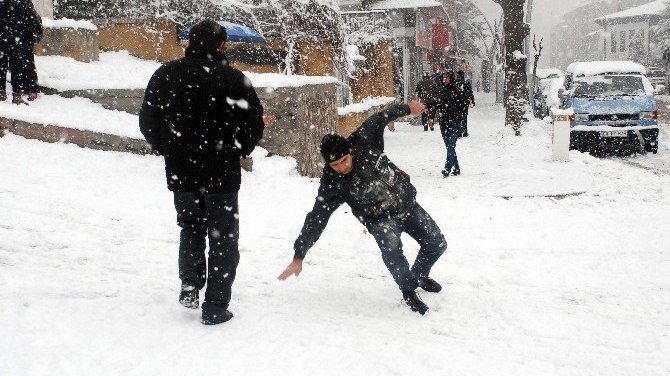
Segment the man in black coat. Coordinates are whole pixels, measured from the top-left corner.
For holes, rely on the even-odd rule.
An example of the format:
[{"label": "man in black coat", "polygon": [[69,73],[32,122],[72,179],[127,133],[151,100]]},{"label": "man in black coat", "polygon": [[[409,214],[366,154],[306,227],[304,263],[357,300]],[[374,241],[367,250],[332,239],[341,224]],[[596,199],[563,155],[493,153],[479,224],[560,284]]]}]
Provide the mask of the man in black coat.
[{"label": "man in black coat", "polygon": [[465,116],[464,125],[463,137],[469,137],[468,128],[468,121],[469,107],[475,107],[475,99],[471,81],[466,79],[465,74],[463,70],[459,70],[457,73],[457,85],[460,85],[463,91],[467,104],[466,109],[465,107],[466,112]]},{"label": "man in black coat", "polygon": [[35,100],[39,91],[33,51],[34,45],[41,40],[43,30],[41,19],[35,10],[31,0],[0,0],[0,100],[5,100],[7,95],[5,89],[7,78],[7,71],[11,72],[13,93],[13,104],[23,104],[23,95],[27,94],[30,101]]},{"label": "man in black coat", "polygon": [[444,168],[442,172],[443,177],[447,177],[451,174],[456,175],[460,175],[461,171],[456,152],[456,144],[458,139],[463,136],[464,128],[464,124],[467,117],[468,107],[468,100],[464,90],[463,85],[459,85],[452,70],[442,74],[442,78],[443,84],[440,88],[438,98],[436,104],[429,109],[430,113],[429,115],[430,121],[439,113],[440,130],[447,150],[447,155]]},{"label": "man in black coat", "polygon": [[[413,101],[406,105],[397,105],[371,116],[361,127],[346,139],[333,134],[326,135],[321,142],[321,153],[327,164],[324,168],[317,197],[312,210],[307,216],[301,232],[294,245],[294,259],[277,279],[282,280],[301,273],[303,260],[307,252],[316,242],[324,230],[331,215],[342,204],[347,202],[352,212],[374,237],[380,247],[383,260],[402,292],[404,300],[412,310],[424,314],[428,308],[415,292],[417,286],[431,292],[440,292],[441,285],[429,277],[430,269],[447,248],[447,243],[437,224],[416,201],[416,191],[408,175],[392,163],[384,153],[383,131],[389,122],[406,115],[418,115],[425,111],[425,105]],[[411,269],[403,253],[401,238],[401,232],[406,232],[420,244],[421,248]]]},{"label": "man in black coat", "polygon": [[[437,86],[435,80],[431,76],[429,72],[424,72],[423,78],[418,83],[415,91],[420,102],[427,105],[427,106],[435,102],[437,95]],[[428,112],[421,113],[421,120],[424,131],[427,131],[429,127],[428,116]],[[434,130],[433,124],[431,122],[430,127],[431,131]]]},{"label": "man in black coat", "polygon": [[[240,158],[250,154],[264,133],[263,108],[249,79],[238,70],[229,66],[223,51],[228,33],[216,21],[201,21],[191,29],[185,57],[161,66],[153,75],[148,85],[140,114],[140,129],[154,150],[165,157],[168,190],[173,191],[178,224],[181,228],[179,255],[179,274],[182,284],[180,303],[189,308],[198,308],[199,300],[198,291],[207,285],[202,311],[202,323],[217,324],[229,320],[233,315],[227,310],[239,259],[238,191],[241,183]],[[205,253],[207,236],[209,239],[209,254],[206,261]]]}]

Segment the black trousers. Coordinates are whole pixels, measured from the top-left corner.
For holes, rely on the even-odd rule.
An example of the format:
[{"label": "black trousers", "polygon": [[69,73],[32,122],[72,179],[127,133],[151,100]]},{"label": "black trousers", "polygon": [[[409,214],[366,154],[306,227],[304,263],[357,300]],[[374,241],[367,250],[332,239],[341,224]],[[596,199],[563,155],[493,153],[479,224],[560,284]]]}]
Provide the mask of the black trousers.
[{"label": "black trousers", "polygon": [[7,71],[11,72],[11,78],[13,93],[38,93],[39,89],[33,49],[33,43],[27,42],[9,45],[0,45],[0,81],[0,91],[4,91],[7,80]]},{"label": "black trousers", "polygon": [[[181,228],[179,254],[179,276],[182,282],[201,289],[206,285],[205,301],[213,304],[221,308],[227,308],[231,298],[231,290],[236,274],[236,269],[240,259],[238,246],[239,232],[238,207],[238,192],[219,194],[205,194],[197,192],[174,192],[174,201],[177,214],[177,222]],[[205,255],[207,238],[209,242],[208,258]]]}]

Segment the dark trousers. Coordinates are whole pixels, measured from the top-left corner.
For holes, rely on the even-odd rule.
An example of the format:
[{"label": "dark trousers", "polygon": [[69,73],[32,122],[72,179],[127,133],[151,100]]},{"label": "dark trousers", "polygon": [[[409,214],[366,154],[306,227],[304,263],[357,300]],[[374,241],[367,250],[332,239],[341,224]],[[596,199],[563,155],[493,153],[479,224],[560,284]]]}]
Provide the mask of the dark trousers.
[{"label": "dark trousers", "polygon": [[[239,236],[238,205],[238,192],[222,194],[206,194],[195,192],[174,192],[174,199],[178,225],[182,228],[180,237],[179,258],[179,276],[182,282],[202,289],[207,284],[205,295],[205,302],[212,303],[221,308],[227,308],[231,298],[231,290],[236,274],[236,270],[239,260],[238,240]],[[206,244],[206,237],[209,241],[209,248],[208,257],[205,256]]]},{"label": "dark trousers", "polygon": [[[432,267],[447,248],[447,243],[441,231],[430,215],[417,203],[408,216],[404,219],[387,218],[368,222],[366,226],[368,230],[374,237],[381,251],[382,258],[393,278],[398,285],[401,291],[413,291],[418,287],[418,283],[428,277]],[[411,269],[403,251],[401,237],[402,232],[407,233],[420,244],[420,250]]]},{"label": "dark trousers", "polygon": [[447,173],[451,173],[453,169],[460,170],[458,159],[456,152],[456,146],[458,139],[463,135],[463,123],[453,122],[440,123],[440,130],[446,147],[447,153],[444,170]]},{"label": "dark trousers", "polygon": [[425,113],[425,112],[421,114],[421,122],[424,129],[425,130],[429,129],[428,128],[428,121],[429,117],[427,113]]},{"label": "dark trousers", "polygon": [[[39,93],[38,79],[35,64],[33,48],[33,43],[26,42],[13,45],[4,46],[0,46],[0,55],[3,55],[0,61],[0,77],[1,81],[0,85],[6,85],[7,79],[7,69],[11,74],[12,89],[14,93]],[[0,91],[4,90],[4,86],[1,86]]]}]

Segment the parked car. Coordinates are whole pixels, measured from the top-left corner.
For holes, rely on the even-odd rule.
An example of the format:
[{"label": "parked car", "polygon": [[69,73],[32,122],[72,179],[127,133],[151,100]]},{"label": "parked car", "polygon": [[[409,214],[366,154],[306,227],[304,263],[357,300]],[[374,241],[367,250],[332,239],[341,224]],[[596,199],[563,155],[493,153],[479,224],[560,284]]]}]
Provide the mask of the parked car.
[{"label": "parked car", "polygon": [[564,78],[562,71],[555,69],[537,69],[536,75],[537,79],[533,99],[534,97],[534,116],[537,118],[543,118],[550,115],[549,114],[551,107],[559,107],[560,105],[559,91],[563,84]]},{"label": "parked car", "polygon": [[562,108],[573,108],[574,114],[571,118],[571,130],[570,143],[571,149],[595,152],[611,149],[620,150],[624,148],[639,151],[650,151],[657,154],[659,129],[657,124],[658,112],[653,87],[645,75],[646,69],[637,63],[624,61],[598,61],[571,63],[566,72],[564,87],[561,91]]},{"label": "parked car", "polygon": [[646,75],[653,87],[656,94],[664,94],[668,92],[668,88],[669,80],[667,72],[664,68],[660,67],[648,67],[647,70]]}]

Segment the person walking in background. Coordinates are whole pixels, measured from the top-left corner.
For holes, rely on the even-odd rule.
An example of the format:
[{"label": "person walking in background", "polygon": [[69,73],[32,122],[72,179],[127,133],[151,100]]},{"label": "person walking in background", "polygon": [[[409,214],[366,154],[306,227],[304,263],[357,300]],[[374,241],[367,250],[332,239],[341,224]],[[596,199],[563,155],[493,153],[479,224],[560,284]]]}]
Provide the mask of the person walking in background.
[{"label": "person walking in background", "polygon": [[0,90],[0,98],[6,100],[7,69],[11,74],[13,104],[24,104],[23,96],[27,95],[28,101],[34,101],[37,97],[39,89],[34,57],[34,45],[41,40],[43,31],[41,19],[37,13],[31,0],[0,0],[0,53],[1,57],[0,65],[5,64],[4,68],[0,67],[0,79],[2,79]]},{"label": "person walking in background", "polygon": [[[220,324],[233,318],[228,308],[239,259],[238,240],[239,236],[238,197],[241,181],[240,158],[249,155],[262,137],[264,128],[263,108],[249,79],[240,71],[229,66],[223,51],[227,37],[226,30],[215,21],[205,20],[192,27],[189,34],[189,44],[184,58],[164,64],[153,75],[148,85],[139,117],[140,128],[146,140],[156,152],[165,158],[168,189],[173,192],[178,224],[181,228],[178,265],[181,288],[179,303],[188,308],[197,309],[199,305],[199,290],[207,284],[202,311],[202,323],[208,325]],[[209,241],[209,255],[205,256],[207,237]]]},{"label": "person walking in background", "polygon": [[[420,102],[428,106],[435,102],[437,95],[437,85],[435,81],[431,76],[429,72],[425,72],[422,79],[418,83],[415,91]],[[421,114],[421,122],[425,132],[429,129],[428,113],[427,111]],[[434,130],[433,124],[431,121],[430,126],[431,131]]]},{"label": "person walking in background", "polygon": [[[404,301],[411,309],[423,315],[429,309],[415,291],[418,287],[430,292],[441,292],[441,285],[429,276],[431,269],[447,248],[447,243],[440,229],[432,218],[416,201],[416,191],[408,175],[389,160],[384,152],[383,132],[386,124],[400,117],[410,115],[417,116],[425,111],[425,105],[412,100],[408,105],[396,105],[367,119],[360,128],[347,138],[330,133],[322,138],[320,151],[326,163],[317,196],[312,211],[307,215],[302,229],[294,244],[294,259],[277,278],[282,281],[293,275],[298,276],[302,270],[303,261],[308,251],[317,241],[325,229],[331,215],[342,203],[347,203],[355,216],[375,239],[381,251],[383,260],[402,293]],[[421,248],[411,269],[403,252],[401,237],[403,231],[415,239]]]},{"label": "person walking in background", "polygon": [[456,144],[458,140],[463,134],[464,122],[467,115],[467,98],[462,85],[457,84],[453,71],[449,71],[442,74],[442,80],[443,84],[440,89],[436,105],[432,107],[429,117],[432,120],[435,116],[439,116],[439,121],[440,129],[447,151],[447,155],[444,168],[441,172],[445,178],[451,175],[460,175],[461,171],[456,151]]},{"label": "person walking in background", "polygon": [[472,86],[471,80],[469,80],[463,71],[459,70],[457,73],[457,85],[459,85],[464,93],[467,104],[465,108],[465,115],[463,128],[463,137],[469,137],[468,128],[468,123],[469,107],[475,107],[475,99],[473,91]]}]

